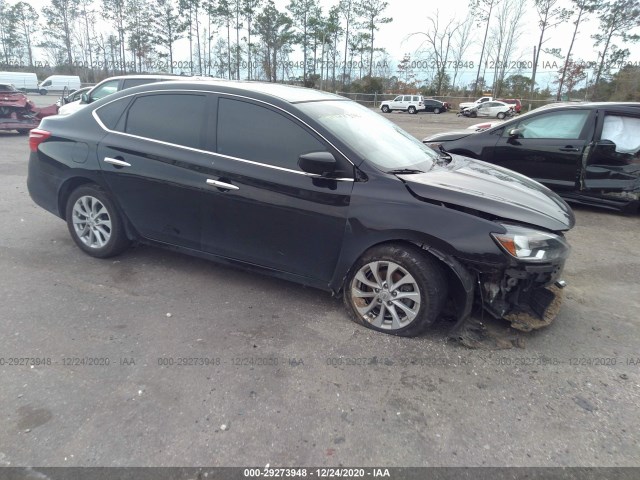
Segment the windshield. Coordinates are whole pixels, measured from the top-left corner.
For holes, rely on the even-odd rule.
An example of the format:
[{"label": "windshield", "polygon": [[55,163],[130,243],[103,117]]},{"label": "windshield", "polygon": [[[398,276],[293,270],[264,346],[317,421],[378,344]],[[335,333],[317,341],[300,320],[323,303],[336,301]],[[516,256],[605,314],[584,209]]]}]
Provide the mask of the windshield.
[{"label": "windshield", "polygon": [[313,102],[297,105],[302,111],[313,118],[349,147],[365,159],[384,171],[388,171],[407,169],[425,171],[430,170],[434,162],[438,158],[438,154],[405,131],[373,111],[352,101],[328,101],[324,102]]}]

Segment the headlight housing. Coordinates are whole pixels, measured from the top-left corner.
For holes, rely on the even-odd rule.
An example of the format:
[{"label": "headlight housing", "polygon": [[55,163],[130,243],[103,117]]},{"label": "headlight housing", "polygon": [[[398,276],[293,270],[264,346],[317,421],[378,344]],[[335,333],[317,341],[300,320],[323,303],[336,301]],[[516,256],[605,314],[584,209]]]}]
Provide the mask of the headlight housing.
[{"label": "headlight housing", "polygon": [[521,261],[530,262],[543,263],[567,258],[570,248],[563,236],[515,225],[505,224],[501,225],[508,231],[504,234],[492,233],[491,235],[498,245],[506,252],[513,257]]}]

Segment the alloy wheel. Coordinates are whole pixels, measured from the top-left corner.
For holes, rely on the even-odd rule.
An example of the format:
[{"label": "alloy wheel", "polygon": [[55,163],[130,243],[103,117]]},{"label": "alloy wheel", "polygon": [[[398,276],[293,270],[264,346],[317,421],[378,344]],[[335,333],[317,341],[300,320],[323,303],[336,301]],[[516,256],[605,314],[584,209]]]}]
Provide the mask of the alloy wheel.
[{"label": "alloy wheel", "polygon": [[362,266],[353,278],[350,289],[351,297],[354,307],[363,320],[380,329],[393,330],[404,328],[416,318],[421,306],[421,294],[416,279],[405,269],[392,261],[373,261]]}]

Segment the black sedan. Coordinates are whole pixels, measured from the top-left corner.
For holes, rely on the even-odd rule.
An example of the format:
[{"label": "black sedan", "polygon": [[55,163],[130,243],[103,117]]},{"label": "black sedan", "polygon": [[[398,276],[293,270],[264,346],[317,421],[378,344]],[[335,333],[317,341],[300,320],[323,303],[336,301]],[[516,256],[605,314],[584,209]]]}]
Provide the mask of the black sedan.
[{"label": "black sedan", "polygon": [[557,195],[537,183],[504,169],[456,156],[441,156],[374,112],[344,98],[313,90],[273,84],[212,81],[150,83],[106,97],[67,117],[46,118],[30,136],[28,188],[34,202],[66,221],[71,236],[79,248],[93,257],[109,257],[121,253],[135,240],[272,275],[343,295],[345,306],[354,321],[379,331],[406,336],[418,334],[445,314],[465,320],[475,301],[495,316],[506,318],[520,328],[529,329],[547,324],[558,310],[557,283],[570,248],[562,235],[575,224],[571,210]]},{"label": "black sedan", "polygon": [[448,108],[446,103],[433,99],[424,99],[423,102],[425,106],[425,112],[431,112],[437,114],[447,112]]},{"label": "black sedan", "polygon": [[484,131],[465,130],[442,133],[423,139],[424,143],[454,153],[481,160],[517,171],[538,181],[573,202],[620,210],[637,211],[640,205],[640,103],[602,103],[564,104],[542,108],[508,121],[494,125]]}]

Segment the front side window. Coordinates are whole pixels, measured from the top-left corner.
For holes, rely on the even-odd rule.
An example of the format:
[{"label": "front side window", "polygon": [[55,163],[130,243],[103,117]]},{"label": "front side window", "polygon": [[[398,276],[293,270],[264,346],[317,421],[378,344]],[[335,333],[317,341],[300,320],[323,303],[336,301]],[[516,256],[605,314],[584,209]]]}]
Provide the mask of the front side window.
[{"label": "front side window", "polygon": [[117,92],[119,80],[113,80],[106,82],[99,86],[91,93],[90,97],[92,101],[98,100],[113,93]]},{"label": "front side window", "polygon": [[402,96],[398,96],[392,101],[398,102],[402,101],[403,96],[402,98]]},{"label": "front side window", "polygon": [[221,154],[293,170],[299,170],[298,163],[299,156],[308,153],[328,150],[324,144],[312,134],[292,119],[271,109],[244,101],[220,98],[218,107],[217,136],[217,151]]},{"label": "front side window", "polygon": [[147,95],[136,98],[127,113],[124,129],[125,133],[187,147],[196,148],[201,148],[201,127],[205,117],[206,101],[206,96],[194,94],[182,94],[172,93],[168,94]]},{"label": "front side window", "polygon": [[579,139],[590,112],[587,110],[577,110],[573,111],[565,111],[548,113],[525,119],[518,123],[516,127],[522,131],[521,138],[566,139]]},{"label": "front side window", "polygon": [[50,80],[46,80],[42,85],[43,87],[50,86],[52,85],[52,81]]}]

